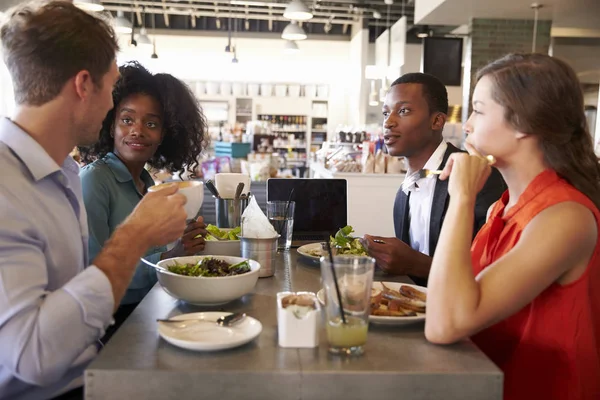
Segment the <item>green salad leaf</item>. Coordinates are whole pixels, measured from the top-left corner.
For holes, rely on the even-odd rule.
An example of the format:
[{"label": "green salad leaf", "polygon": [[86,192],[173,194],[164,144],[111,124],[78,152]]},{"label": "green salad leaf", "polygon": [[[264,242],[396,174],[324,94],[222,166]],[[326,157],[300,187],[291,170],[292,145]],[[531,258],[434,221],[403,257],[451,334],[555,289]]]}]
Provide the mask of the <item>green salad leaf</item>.
[{"label": "green salad leaf", "polygon": [[350,235],[354,232],[352,226],[346,226],[337,231],[334,237],[330,237],[330,245],[336,249],[338,255],[369,255],[361,242],[359,238],[355,238]]},{"label": "green salad leaf", "polygon": [[169,271],[179,275],[199,277],[218,277],[238,275],[250,272],[251,268],[248,259],[232,265],[224,261],[213,258],[204,258],[195,264],[178,264],[168,267]]},{"label": "green salad leaf", "polygon": [[220,229],[214,225],[210,224],[206,228],[209,234],[205,237],[207,241],[216,241],[220,239],[223,240],[239,240],[239,236],[241,233],[241,227],[237,227],[233,229],[228,231]]}]

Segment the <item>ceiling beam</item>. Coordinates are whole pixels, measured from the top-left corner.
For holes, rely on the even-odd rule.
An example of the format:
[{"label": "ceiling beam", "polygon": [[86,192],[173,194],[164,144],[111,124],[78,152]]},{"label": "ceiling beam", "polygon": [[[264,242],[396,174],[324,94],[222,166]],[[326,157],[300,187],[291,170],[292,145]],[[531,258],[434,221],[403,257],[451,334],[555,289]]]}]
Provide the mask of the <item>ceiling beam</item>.
[{"label": "ceiling beam", "polygon": [[[243,19],[282,21],[289,21],[288,19],[284,18],[282,14],[273,14],[269,16],[268,14],[246,14],[243,12],[230,13],[232,18]],[[334,24],[344,24],[353,23],[358,20],[358,16],[347,14],[349,15],[341,15],[330,21],[329,18],[312,18],[309,23],[326,23],[329,21]],[[219,11],[227,10],[227,8],[218,7],[216,13],[215,11],[201,10],[194,11],[194,15],[201,17],[217,17]],[[122,11],[129,12],[133,10],[130,6],[121,6],[105,5],[105,9],[109,11]],[[176,15],[190,16],[190,11],[188,10],[171,10],[169,14]],[[144,11],[147,14],[163,14],[163,10],[158,8],[145,8]]]}]

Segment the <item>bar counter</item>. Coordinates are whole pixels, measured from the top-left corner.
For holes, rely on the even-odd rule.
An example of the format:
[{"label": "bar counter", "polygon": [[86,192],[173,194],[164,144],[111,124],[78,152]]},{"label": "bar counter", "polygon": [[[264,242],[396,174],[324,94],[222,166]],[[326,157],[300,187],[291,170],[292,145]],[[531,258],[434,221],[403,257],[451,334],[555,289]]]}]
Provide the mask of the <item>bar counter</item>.
[{"label": "bar counter", "polygon": [[[302,258],[293,250],[279,255],[274,277],[260,278],[252,294],[225,305],[211,308],[190,305],[172,298],[157,283],[85,372],[85,399],[202,399],[319,400],[323,399],[424,400],[502,399],[503,376],[501,371],[468,340],[448,347],[429,344],[424,337],[424,323],[399,327],[370,325],[364,356],[344,358],[328,354],[324,328],[321,333],[320,346],[314,349],[281,349],[277,343],[276,293],[280,291],[318,291],[320,287],[319,265]],[[213,352],[195,352],[174,347],[158,336],[156,318],[170,317],[184,313],[217,310],[235,312],[242,311],[259,320],[263,326],[262,333],[254,341],[235,349]],[[408,278],[387,276],[377,271],[375,280],[409,282]]]}]

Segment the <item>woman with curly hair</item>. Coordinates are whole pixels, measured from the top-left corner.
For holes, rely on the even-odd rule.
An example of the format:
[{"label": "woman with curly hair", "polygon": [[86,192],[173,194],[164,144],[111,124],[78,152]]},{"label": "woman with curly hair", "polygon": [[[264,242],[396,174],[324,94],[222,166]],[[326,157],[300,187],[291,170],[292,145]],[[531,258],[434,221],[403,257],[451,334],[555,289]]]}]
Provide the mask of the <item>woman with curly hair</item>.
[{"label": "woman with curly hair", "polygon": [[[206,122],[196,99],[185,84],[168,74],[153,74],[137,63],[129,63],[119,68],[121,76],[113,91],[114,108],[110,110],[103,122],[98,143],[91,147],[79,149],[83,161],[87,164],[80,173],[89,227],[89,258],[93,259],[116,228],[126,219],[154,182],[145,168],[146,164],[153,168],[166,170],[171,173],[182,173],[186,170],[193,171],[198,165],[198,157],[207,144]],[[140,263],[129,287],[115,315],[115,324],[105,338],[106,340],[127,317],[157,281],[156,274],[152,268]],[[172,249],[167,251],[164,247],[151,249],[146,255],[147,259],[155,263],[162,259],[195,254],[204,248],[205,225],[200,217],[189,224],[183,236]]]}]

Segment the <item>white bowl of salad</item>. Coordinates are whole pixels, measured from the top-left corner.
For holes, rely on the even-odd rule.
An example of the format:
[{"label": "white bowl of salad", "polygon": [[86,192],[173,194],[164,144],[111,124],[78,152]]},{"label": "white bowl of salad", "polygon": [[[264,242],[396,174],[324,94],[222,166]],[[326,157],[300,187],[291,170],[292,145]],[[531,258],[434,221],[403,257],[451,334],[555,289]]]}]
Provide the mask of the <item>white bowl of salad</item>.
[{"label": "white bowl of salad", "polygon": [[220,228],[210,224],[206,228],[208,232],[205,238],[206,241],[204,250],[197,254],[202,255],[214,255],[227,256],[240,257],[241,253],[241,244],[238,236],[241,232],[241,228],[237,227],[232,229]]},{"label": "white bowl of salad", "polygon": [[254,288],[259,276],[260,264],[255,261],[238,257],[212,256],[197,256],[179,257],[163,260],[157,264],[162,270],[156,269],[159,282],[165,291],[175,298],[196,305],[210,306],[224,304],[237,299],[251,292]]}]

